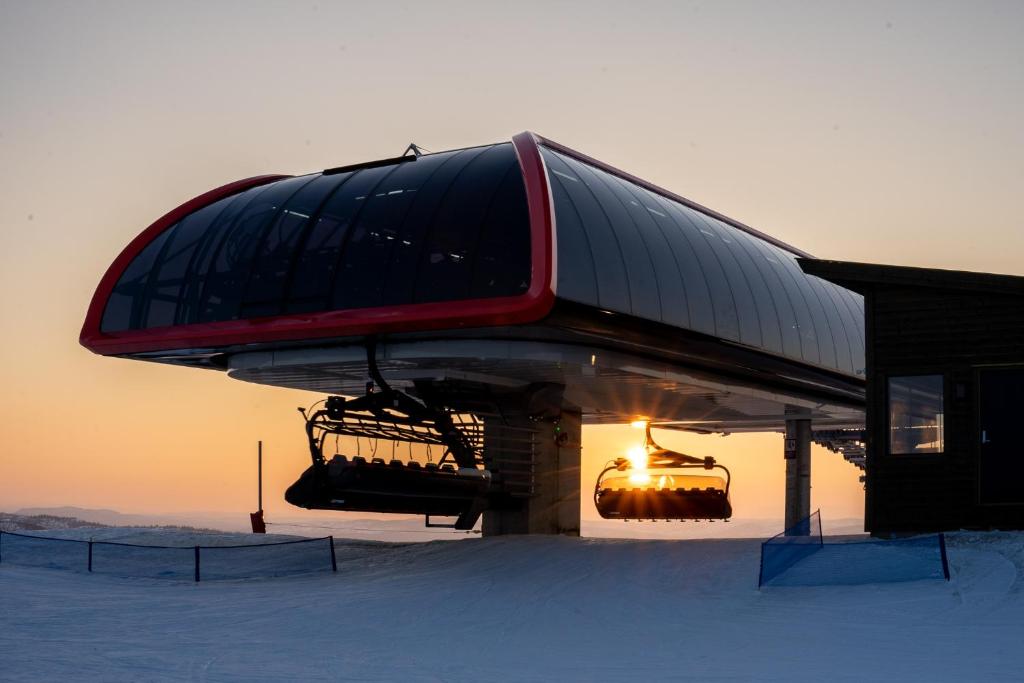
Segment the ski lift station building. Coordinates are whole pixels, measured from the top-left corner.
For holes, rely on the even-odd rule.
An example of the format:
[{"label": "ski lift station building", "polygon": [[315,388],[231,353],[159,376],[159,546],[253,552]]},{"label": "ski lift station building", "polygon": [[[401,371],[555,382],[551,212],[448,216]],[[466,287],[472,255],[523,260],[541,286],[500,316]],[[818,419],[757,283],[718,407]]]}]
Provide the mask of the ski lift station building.
[{"label": "ski lift station building", "polygon": [[1024,278],[1005,275],[831,261],[800,261],[805,270],[864,294],[866,303],[868,354],[866,485],[865,527],[874,534],[883,535],[975,528],[1024,529],[1024,467],[1019,438],[1020,407],[1024,404]]},{"label": "ski lift station building", "polygon": [[[797,260],[809,254],[718,213],[533,133],[521,133],[509,142],[432,154],[414,154],[298,176],[260,176],[225,185],[187,202],[159,219],[128,245],[103,276],[88,311],[80,342],[97,354],[219,370],[236,380],[349,396],[365,394],[369,377],[448,411],[478,415],[484,424],[484,466],[500,469],[526,457],[532,482],[517,504],[483,512],[485,534],[578,532],[581,424],[628,422],[641,417],[665,427],[703,432],[788,431],[787,519],[809,513],[809,448],[813,439],[860,457],[843,435],[860,434],[864,426],[865,358],[863,301],[860,294],[802,270]],[[500,437],[488,439],[486,426],[497,422],[529,428],[536,439],[528,454],[504,452]]]}]

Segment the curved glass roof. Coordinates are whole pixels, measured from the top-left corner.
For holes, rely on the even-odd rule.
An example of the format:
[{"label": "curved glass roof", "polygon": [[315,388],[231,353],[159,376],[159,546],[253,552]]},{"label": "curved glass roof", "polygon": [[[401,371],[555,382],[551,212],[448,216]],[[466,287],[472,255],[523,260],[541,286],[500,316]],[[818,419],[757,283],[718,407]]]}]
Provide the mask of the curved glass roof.
[{"label": "curved glass roof", "polygon": [[832,283],[803,273],[794,254],[750,233],[595,166],[544,146],[540,149],[548,170],[556,217],[558,297],[703,333],[853,375],[864,374],[863,298]]},{"label": "curved glass roof", "polygon": [[164,231],[139,253],[121,275],[104,309],[100,330],[110,332],[291,314],[518,295],[528,291],[531,276],[529,219],[522,175],[511,143],[422,156],[390,164],[290,178],[255,187],[201,208]]},{"label": "curved glass roof", "polygon": [[226,197],[186,215],[142,247],[120,275],[101,311],[100,332],[112,333],[197,324],[428,303],[483,300],[483,309],[493,308],[491,299],[527,294],[533,273],[545,272],[532,259],[531,240],[553,229],[557,255],[556,297],[705,334],[795,360],[853,375],[864,374],[863,302],[859,295],[801,271],[793,252],[753,232],[551,143],[538,146],[550,183],[554,225],[542,210],[532,226],[530,208],[543,200],[527,194],[523,167],[531,188],[544,186],[539,162],[521,166],[512,142],[369,164],[269,182]]}]

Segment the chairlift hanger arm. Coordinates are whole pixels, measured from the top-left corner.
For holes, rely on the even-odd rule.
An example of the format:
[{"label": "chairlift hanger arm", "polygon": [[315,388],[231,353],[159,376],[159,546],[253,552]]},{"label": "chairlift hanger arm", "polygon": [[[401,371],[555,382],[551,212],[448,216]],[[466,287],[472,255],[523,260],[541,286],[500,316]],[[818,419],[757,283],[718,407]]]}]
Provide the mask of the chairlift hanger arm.
[{"label": "chairlift hanger arm", "polygon": [[700,458],[664,448],[653,439],[651,432],[651,423],[647,422],[645,430],[645,446],[653,450],[649,456],[649,467],[676,467],[686,464],[701,464],[708,470],[715,466],[715,459],[711,457]]}]

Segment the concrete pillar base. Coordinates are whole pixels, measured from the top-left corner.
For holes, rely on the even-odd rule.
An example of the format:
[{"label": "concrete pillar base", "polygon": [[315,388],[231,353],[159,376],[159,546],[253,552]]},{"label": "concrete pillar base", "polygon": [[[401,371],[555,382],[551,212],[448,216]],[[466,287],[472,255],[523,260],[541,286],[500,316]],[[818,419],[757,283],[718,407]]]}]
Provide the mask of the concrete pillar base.
[{"label": "concrete pillar base", "polygon": [[515,449],[502,450],[500,439],[496,438],[488,443],[487,425],[485,421],[485,447],[488,451],[488,458],[500,469],[502,462],[514,462],[520,466],[528,466],[532,458],[533,478],[533,491],[530,497],[515,499],[512,509],[486,510],[483,515],[482,534],[486,537],[513,534],[561,534],[579,536],[580,528],[581,451],[582,421],[580,412],[563,411],[558,419],[534,422],[523,418],[517,426],[527,426],[536,431],[536,446],[532,455]]},{"label": "concrete pillar base", "polygon": [[788,419],[786,423],[785,446],[786,470],[785,517],[785,528],[789,529],[811,514],[810,490],[811,486],[811,421],[807,419]]}]

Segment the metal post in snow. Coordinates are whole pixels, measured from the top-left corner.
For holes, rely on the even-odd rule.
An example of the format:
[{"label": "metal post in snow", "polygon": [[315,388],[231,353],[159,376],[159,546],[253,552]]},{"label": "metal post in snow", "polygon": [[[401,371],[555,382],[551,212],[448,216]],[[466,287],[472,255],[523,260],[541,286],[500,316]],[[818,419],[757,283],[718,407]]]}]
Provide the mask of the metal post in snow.
[{"label": "metal post in snow", "polygon": [[194,578],[195,582],[200,582],[200,546],[196,545],[194,548]]},{"label": "metal post in snow", "polygon": [[88,572],[92,573],[93,569],[93,540],[90,538],[88,542]]},{"label": "metal post in snow", "polygon": [[333,535],[328,537],[330,545],[331,563],[333,572],[337,573],[337,566]]},{"label": "metal post in snow", "polygon": [[939,539],[940,555],[944,577],[946,581],[950,581],[950,573],[944,533],[939,533]]},{"label": "metal post in snow", "polygon": [[258,440],[258,511],[262,514],[263,509],[262,506],[262,440]]}]

